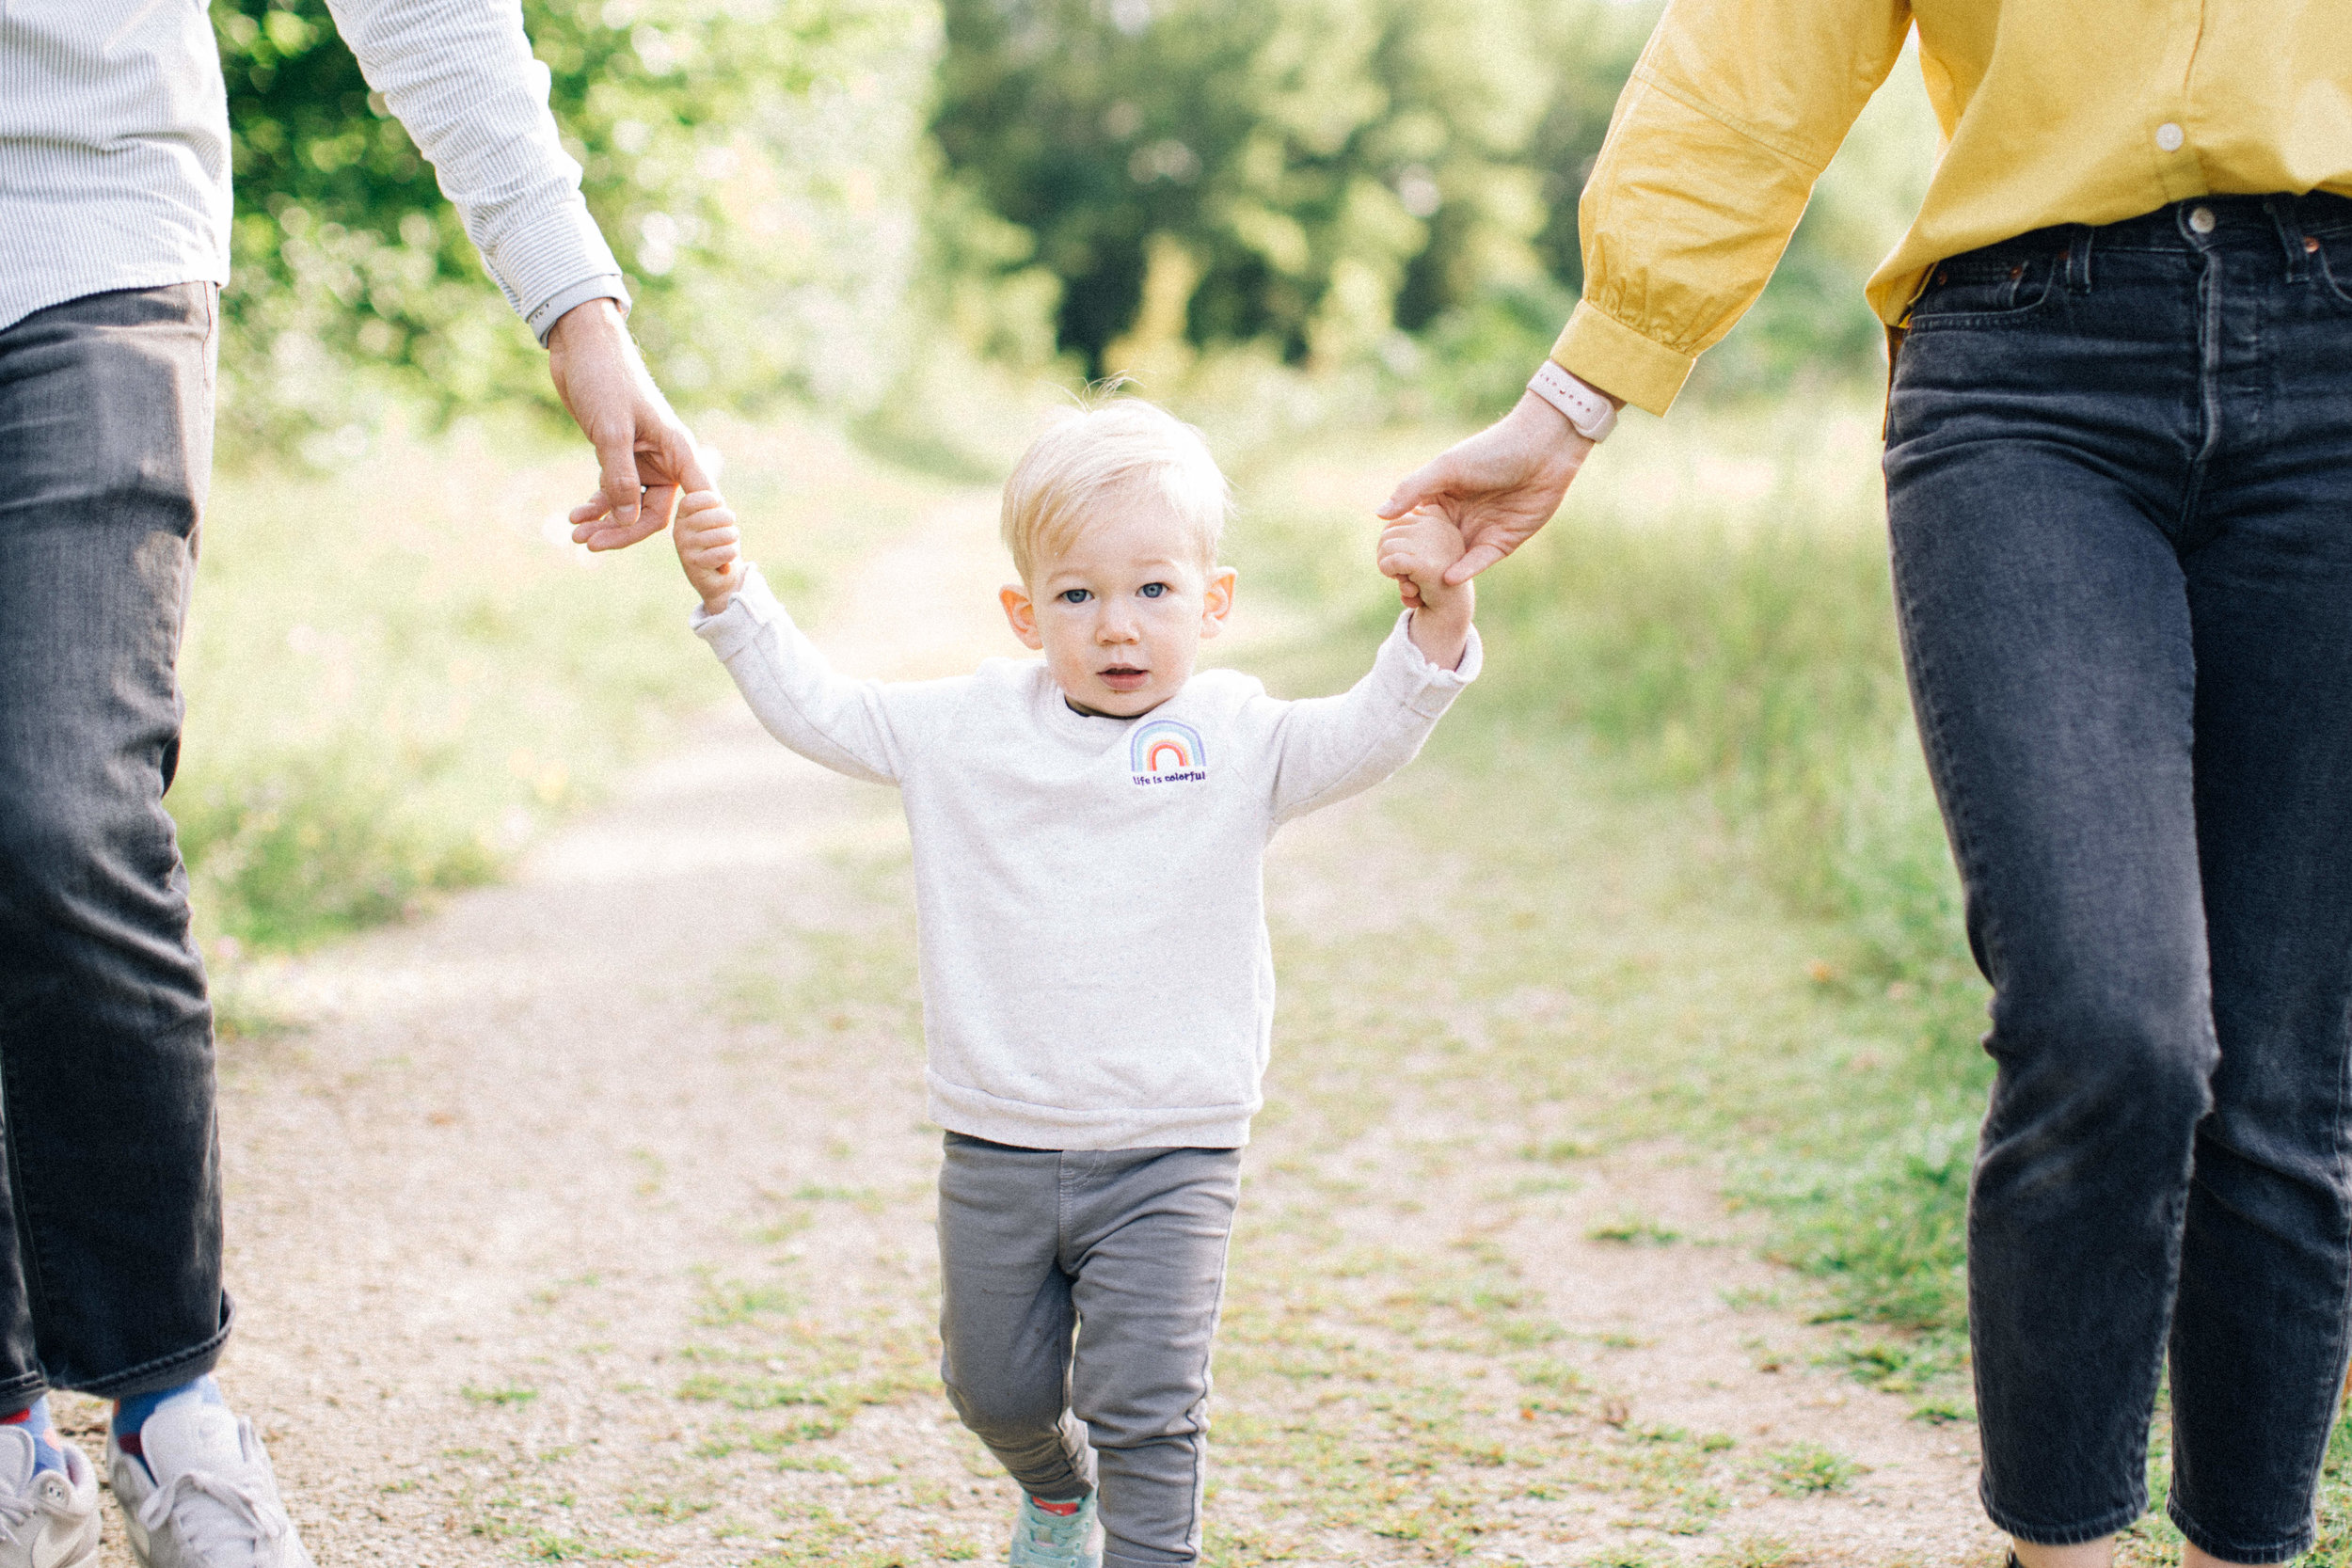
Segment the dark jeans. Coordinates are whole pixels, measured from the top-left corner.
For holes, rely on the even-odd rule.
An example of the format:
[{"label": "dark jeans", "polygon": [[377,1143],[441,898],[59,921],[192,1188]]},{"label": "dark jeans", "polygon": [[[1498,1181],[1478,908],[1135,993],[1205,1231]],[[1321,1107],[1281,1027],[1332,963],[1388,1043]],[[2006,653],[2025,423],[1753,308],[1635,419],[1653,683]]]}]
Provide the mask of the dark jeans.
[{"label": "dark jeans", "polygon": [[209,1370],[226,1336],[210,1006],[189,925],[186,879],[162,798],[177,760],[182,712],[175,670],[211,457],[215,301],[210,284],[96,294],[40,311],[0,333],[0,1137],[8,1162],[0,1238],[0,1409],[22,1405],[50,1385],[118,1397],[171,1386]]},{"label": "dark jeans", "polygon": [[2171,1517],[2204,1550],[2239,1562],[2282,1561],[2311,1544],[2313,1492],[2345,1369],[2352,1275],[2352,1172],[2347,1171],[2347,1051],[2352,1021],[2352,201],[2320,197],[2206,198],[2103,228],[2044,230],[1948,261],[1920,299],[1894,374],[1885,462],[1898,605],[1915,707],[1967,897],[1968,940],[1994,991],[1986,1047],[1999,1067],[1972,1188],[1969,1270],[1986,1506],[2018,1538],[2063,1545],[2116,1532],[2143,1511],[2147,1423],[2169,1351],[2174,1433]]}]

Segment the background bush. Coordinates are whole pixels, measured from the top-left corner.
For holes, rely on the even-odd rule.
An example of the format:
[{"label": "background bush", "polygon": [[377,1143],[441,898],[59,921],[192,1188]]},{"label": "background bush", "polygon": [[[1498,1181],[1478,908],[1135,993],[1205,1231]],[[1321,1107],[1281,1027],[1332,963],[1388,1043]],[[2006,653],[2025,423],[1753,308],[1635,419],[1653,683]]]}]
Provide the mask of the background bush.
[{"label": "background bush", "polygon": [[[834,409],[869,407],[891,383],[908,350],[929,167],[920,118],[938,41],[938,15],[928,0],[527,0],[525,18],[567,150],[584,167],[583,190],[638,301],[631,323],[673,396],[688,405],[756,404],[786,396]],[[428,166],[365,82],[319,0],[218,0],[212,9],[229,87],[237,196],[232,281],[224,298],[224,413],[231,453],[285,452],[306,441],[312,458],[357,457],[395,407],[421,408],[437,417],[521,404],[555,408],[541,354],[493,288]]]}]

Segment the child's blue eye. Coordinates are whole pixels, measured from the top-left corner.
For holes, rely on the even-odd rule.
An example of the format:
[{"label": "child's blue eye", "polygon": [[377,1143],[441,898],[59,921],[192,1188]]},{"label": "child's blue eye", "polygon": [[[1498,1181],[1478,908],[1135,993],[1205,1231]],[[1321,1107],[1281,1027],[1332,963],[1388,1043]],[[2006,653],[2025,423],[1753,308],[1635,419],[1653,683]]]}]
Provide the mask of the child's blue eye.
[{"label": "child's blue eye", "polygon": [[1155,599],[1164,595],[1168,590],[1167,583],[1153,582],[1145,585],[1139,590],[1140,595],[1148,599]]},{"label": "child's blue eye", "polygon": [[1090,591],[1081,588],[1073,588],[1062,592],[1057,596],[1062,602],[1072,605],[1082,604],[1091,596]]}]

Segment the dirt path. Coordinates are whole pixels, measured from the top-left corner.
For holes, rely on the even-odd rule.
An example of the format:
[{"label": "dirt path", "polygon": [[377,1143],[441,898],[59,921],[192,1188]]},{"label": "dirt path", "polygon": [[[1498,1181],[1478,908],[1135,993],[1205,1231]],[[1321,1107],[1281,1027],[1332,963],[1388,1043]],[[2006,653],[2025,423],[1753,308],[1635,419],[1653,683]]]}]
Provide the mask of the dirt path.
[{"label": "dirt path", "polygon": [[[553,1560],[857,1565],[999,1560],[1009,1492],[935,1392],[930,1199],[937,1136],[922,1123],[904,842],[894,798],[793,759],[730,708],[601,812],[546,844],[514,883],[460,897],[432,919],[342,944],[275,982],[308,1029],[226,1050],[223,1118],[239,1332],[222,1377],[261,1423],[322,1565]],[[1253,1148],[1219,1371],[1213,1561],[1942,1564],[1994,1560],[1972,1496],[1970,1430],[1910,1420],[1910,1405],[1811,1362],[1830,1333],[1799,1321],[1791,1282],[1753,1257],[1707,1169],[1672,1148],[1612,1141],[1593,1101],[1478,1070],[1490,1046],[1640,1032],[1663,995],[1697,1028],[1742,998],[1693,976],[1755,936],[1677,902],[1593,808],[1565,804],[1557,852],[1594,897],[1558,940],[1629,958],[1628,985],[1524,986],[1483,997],[1395,989],[1406,958],[1458,926],[1481,891],[1418,848],[1377,793],[1286,832],[1269,876],[1287,985],[1273,1103]],[[865,567],[826,642],[850,669],[902,676],[952,671],[1009,646],[979,585],[995,580],[992,500],[951,505]],[[1426,768],[1398,786],[1425,809],[1451,785]]]}]

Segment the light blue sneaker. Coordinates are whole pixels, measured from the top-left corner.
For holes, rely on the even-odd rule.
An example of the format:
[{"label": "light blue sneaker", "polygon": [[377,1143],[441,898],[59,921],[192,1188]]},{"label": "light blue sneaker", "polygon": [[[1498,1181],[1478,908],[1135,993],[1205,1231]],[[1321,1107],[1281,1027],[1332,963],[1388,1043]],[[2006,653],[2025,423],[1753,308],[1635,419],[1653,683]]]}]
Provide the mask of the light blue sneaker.
[{"label": "light blue sneaker", "polygon": [[[1091,1492],[1074,1504],[1040,1505],[1039,1500],[1025,1495],[1013,1532],[1009,1560],[1012,1568],[1101,1568],[1101,1549],[1096,1528],[1096,1497]],[[1063,1507],[1073,1507],[1067,1515],[1058,1511]]]}]

